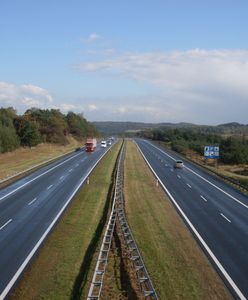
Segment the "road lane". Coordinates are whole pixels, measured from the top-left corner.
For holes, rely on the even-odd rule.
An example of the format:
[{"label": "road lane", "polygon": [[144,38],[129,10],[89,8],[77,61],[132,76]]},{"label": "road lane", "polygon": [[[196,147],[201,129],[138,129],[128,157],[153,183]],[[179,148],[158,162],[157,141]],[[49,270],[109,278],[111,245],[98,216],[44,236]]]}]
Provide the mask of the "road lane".
[{"label": "road lane", "polygon": [[[237,292],[232,289],[234,296],[242,298],[243,296],[248,297],[248,284],[247,280],[248,268],[248,258],[247,254],[248,246],[248,212],[246,207],[248,200],[246,196],[200,169],[185,161],[186,168],[182,169],[176,169],[171,173],[171,169],[173,166],[174,160],[179,158],[171,152],[167,153],[157,147],[149,142],[137,139],[136,141],[148,161],[162,182],[190,221],[199,233],[234,282],[240,292],[239,296],[237,296]],[[226,277],[222,275],[226,283]]]},{"label": "road lane", "polygon": [[85,180],[94,166],[108,150],[110,148],[105,149],[98,147],[94,153],[87,153],[84,151],[78,152],[60,160],[33,173],[10,186],[0,191],[1,198],[0,205],[0,238],[0,270],[5,270],[0,272],[0,299],[4,298],[26,265],[54,224],[56,220],[66,207],[72,198],[73,195]]}]

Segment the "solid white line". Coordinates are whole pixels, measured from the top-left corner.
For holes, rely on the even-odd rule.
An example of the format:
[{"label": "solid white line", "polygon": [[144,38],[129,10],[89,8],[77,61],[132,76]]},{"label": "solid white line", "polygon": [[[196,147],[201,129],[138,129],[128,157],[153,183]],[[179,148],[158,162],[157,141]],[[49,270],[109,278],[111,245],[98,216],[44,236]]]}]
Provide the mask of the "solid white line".
[{"label": "solid white line", "polygon": [[[245,204],[233,196],[231,195],[227,192],[222,189],[199,174],[194,171],[188,167],[184,166],[186,167],[184,168],[188,170],[203,180],[211,185],[217,189],[222,192],[229,197],[243,206],[247,208],[248,208],[248,205]],[[176,159],[175,159],[171,156],[157,147],[150,143],[144,140],[142,141],[144,141],[150,145],[157,149],[169,157],[174,161],[176,161]]]},{"label": "solid white line", "polygon": [[60,177],[60,180],[62,180],[65,176],[64,175]]},{"label": "solid white line", "polygon": [[201,195],[200,196],[206,203],[207,201],[208,200]]},{"label": "solid white line", "polygon": [[53,184],[49,186],[47,188],[48,191],[53,185]]},{"label": "solid white line", "polygon": [[180,179],[182,177],[179,175],[176,176]]},{"label": "solid white line", "polygon": [[39,175],[27,182],[10,192],[0,198],[0,202],[1,201],[10,195],[14,193],[30,183],[34,181],[44,175],[50,172],[60,166],[72,159],[78,156],[79,155],[83,154],[81,153],[78,154],[69,158],[55,166],[50,169]]},{"label": "solid white line", "polygon": [[6,226],[13,220],[11,219],[9,219],[5,224],[0,227],[0,231],[1,230]]},{"label": "solid white line", "polygon": [[186,185],[190,188],[192,188],[190,184],[188,184]]},{"label": "solid white line", "polygon": [[137,143],[136,144],[137,146],[144,159],[157,179],[158,179],[161,185],[164,189],[171,200],[177,208],[180,213],[186,222],[190,227],[202,245],[208,253],[219,269],[231,286],[241,300],[246,300],[245,296],[244,296],[230,276],[221,264],[217,258],[208,246],[196,229],[190,221],[186,215],[176,201],[169,191],[165,186],[152,167],[144,155]]},{"label": "solid white line", "polygon": [[223,214],[221,212],[220,215],[224,218],[230,223],[232,222]]},{"label": "solid white line", "polygon": [[33,200],[28,203],[28,205],[30,205],[38,199],[36,198],[33,199]]},{"label": "solid white line", "polygon": [[5,288],[0,296],[0,299],[4,299],[8,293],[15,283],[18,278],[29,262],[39,247],[51,230],[59,218],[70,202],[81,186],[96,166],[99,162],[106,154],[111,148],[111,146],[107,151],[103,153],[93,166],[88,172],[86,176],[83,177],[79,184],[71,195],[67,201],[56,216],[37,243],[26,258],[15,274]]}]

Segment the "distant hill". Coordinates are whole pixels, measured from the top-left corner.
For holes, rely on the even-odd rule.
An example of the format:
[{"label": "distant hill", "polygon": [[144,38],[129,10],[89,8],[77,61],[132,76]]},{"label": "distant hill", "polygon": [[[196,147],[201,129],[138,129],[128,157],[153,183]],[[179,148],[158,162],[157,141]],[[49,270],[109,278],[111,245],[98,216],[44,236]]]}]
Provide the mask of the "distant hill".
[{"label": "distant hill", "polygon": [[248,133],[248,125],[240,124],[236,122],[232,122],[218,125],[216,126],[202,125],[198,125],[191,123],[182,122],[178,123],[171,123],[167,122],[159,123],[153,123],[131,122],[118,122],[107,121],[103,122],[92,122],[96,128],[98,132],[104,135],[119,135],[138,132],[139,131],[147,130],[151,129],[167,127],[168,128],[201,128],[201,130],[205,132],[228,133]]},{"label": "distant hill", "polygon": [[233,127],[241,127],[246,125],[242,124],[241,124],[237,122],[229,122],[231,123],[226,123],[218,125],[218,127],[230,127],[228,128]]}]

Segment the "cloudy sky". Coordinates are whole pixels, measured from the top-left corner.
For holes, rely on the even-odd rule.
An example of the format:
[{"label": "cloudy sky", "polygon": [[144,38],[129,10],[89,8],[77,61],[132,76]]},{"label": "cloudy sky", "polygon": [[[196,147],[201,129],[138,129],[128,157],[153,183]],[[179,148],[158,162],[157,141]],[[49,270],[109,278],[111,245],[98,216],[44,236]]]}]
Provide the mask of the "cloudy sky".
[{"label": "cloudy sky", "polygon": [[20,114],[30,107],[49,108],[56,108],[66,112],[70,110],[83,113],[90,121],[191,122],[201,124],[216,124],[235,121],[248,124],[248,42],[247,34],[248,22],[248,0],[242,0],[82,0],[44,0],[40,1],[26,0],[3,0],[0,4],[0,107],[14,106]]}]

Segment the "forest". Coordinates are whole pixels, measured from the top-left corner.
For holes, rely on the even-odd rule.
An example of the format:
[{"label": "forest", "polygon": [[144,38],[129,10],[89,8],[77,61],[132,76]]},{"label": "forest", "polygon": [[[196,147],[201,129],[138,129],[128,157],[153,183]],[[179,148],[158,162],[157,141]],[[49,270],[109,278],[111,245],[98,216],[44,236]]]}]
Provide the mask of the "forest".
[{"label": "forest", "polygon": [[65,115],[57,109],[45,109],[45,110],[34,108],[29,109],[22,115],[18,115],[15,109],[11,107],[6,108],[0,108],[0,153],[12,151],[20,147],[33,147],[41,143],[54,143],[64,145],[68,144],[67,136],[70,135],[79,140],[89,136],[93,136],[97,135],[97,131],[94,125],[87,121],[83,116],[83,114],[77,114],[73,112],[69,112]]},{"label": "forest", "polygon": [[220,147],[220,161],[227,164],[248,164],[248,135],[243,131],[239,134],[221,134],[212,130],[208,131],[206,126],[204,129],[200,127],[182,128],[175,128],[173,129],[165,127],[166,128],[161,127],[161,128],[143,131],[139,134],[143,137],[164,142],[168,145],[170,145],[171,149],[179,153],[184,154],[189,150],[193,150],[203,156],[204,150],[204,146],[209,145],[215,145]]}]

